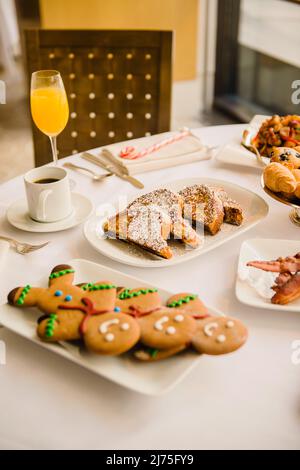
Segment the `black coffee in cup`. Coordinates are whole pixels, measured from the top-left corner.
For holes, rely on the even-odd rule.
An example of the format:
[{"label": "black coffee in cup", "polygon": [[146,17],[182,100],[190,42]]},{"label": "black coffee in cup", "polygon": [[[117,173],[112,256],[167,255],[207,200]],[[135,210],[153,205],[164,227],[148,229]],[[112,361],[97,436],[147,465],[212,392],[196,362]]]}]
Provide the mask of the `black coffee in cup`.
[{"label": "black coffee in cup", "polygon": [[34,182],[34,183],[41,184],[48,184],[53,183],[59,181],[59,179],[53,178],[41,178],[43,179],[39,179],[35,181]]}]

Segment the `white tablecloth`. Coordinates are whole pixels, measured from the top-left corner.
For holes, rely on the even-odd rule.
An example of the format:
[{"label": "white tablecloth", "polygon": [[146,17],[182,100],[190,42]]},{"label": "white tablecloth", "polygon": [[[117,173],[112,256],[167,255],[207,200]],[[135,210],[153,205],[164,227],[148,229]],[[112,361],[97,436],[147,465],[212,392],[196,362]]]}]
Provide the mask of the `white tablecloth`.
[{"label": "white tablecloth", "polygon": [[[229,314],[236,315],[246,322],[250,331],[249,341],[240,351],[232,355],[220,357],[203,357],[198,366],[171,392],[161,397],[147,397],[127,390],[96,376],[1,328],[0,339],[5,341],[7,349],[7,365],[0,365],[0,448],[62,448],[137,449],[294,448],[300,448],[300,366],[293,365],[291,359],[292,341],[300,338],[300,314],[254,309],[240,304],[235,297],[234,287],[239,249],[243,240],[254,237],[299,239],[300,230],[288,220],[288,208],[268,198],[260,188],[258,171],[247,168],[223,166],[214,161],[206,161],[138,176],[148,186],[184,177],[207,176],[235,182],[262,195],[271,207],[268,217],[252,230],[213,251],[184,264],[164,269],[139,269],[114,262],[94,251],[83,238],[81,225],[68,231],[52,234],[34,234],[22,232],[11,227],[5,219],[5,207],[17,198],[24,195],[22,178],[18,177],[0,186],[0,233],[33,242],[52,241],[48,247],[29,256],[21,256],[11,251],[1,274],[1,300],[5,301],[5,297],[10,288],[25,282],[29,275],[31,281],[38,280],[51,266],[79,257],[98,262],[137,276],[171,290],[198,292],[207,303]],[[72,177],[77,183],[76,190],[90,196],[95,204],[108,201],[118,193],[134,194],[138,191],[125,182],[113,177],[102,183],[93,183],[86,176],[72,173]],[[205,142],[212,145],[221,144],[241,134],[243,125],[203,128],[198,131]]]}]

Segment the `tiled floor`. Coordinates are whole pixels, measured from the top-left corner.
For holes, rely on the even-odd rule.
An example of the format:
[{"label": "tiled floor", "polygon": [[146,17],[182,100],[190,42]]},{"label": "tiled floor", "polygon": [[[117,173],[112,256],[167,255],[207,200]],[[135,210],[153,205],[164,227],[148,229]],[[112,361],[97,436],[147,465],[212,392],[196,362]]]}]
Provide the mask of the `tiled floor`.
[{"label": "tiled floor", "polygon": [[[25,97],[25,85],[23,80],[19,82],[11,83],[7,88],[7,104],[0,106],[0,182],[7,180],[32,168],[34,164],[32,139],[31,136],[31,127],[28,98]],[[172,119],[172,126],[174,130],[184,126],[191,127],[197,127],[218,124],[229,124],[233,122],[231,119],[215,111],[212,111],[201,115],[187,116],[178,109]],[[184,93],[184,87],[180,86],[180,93]],[[184,99],[188,99],[185,95]]]}]

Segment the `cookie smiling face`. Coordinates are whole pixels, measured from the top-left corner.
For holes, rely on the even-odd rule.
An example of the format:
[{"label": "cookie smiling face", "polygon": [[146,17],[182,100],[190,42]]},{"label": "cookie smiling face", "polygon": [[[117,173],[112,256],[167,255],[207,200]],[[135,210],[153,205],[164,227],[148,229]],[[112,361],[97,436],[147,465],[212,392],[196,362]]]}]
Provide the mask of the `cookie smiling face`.
[{"label": "cookie smiling face", "polygon": [[239,319],[228,317],[210,317],[198,322],[198,327],[193,339],[192,344],[197,352],[206,354],[215,355],[230,353],[236,350],[246,342],[248,335],[247,329]]},{"label": "cookie smiling face", "polygon": [[137,342],[140,336],[140,327],[137,321],[132,317],[126,314],[112,312],[110,313],[102,314],[90,318],[87,327],[84,337],[85,344],[88,349],[94,352],[105,355],[118,355],[123,353],[132,348]]},{"label": "cookie smiling face", "polygon": [[140,318],[139,322],[141,329],[141,342],[148,347],[160,349],[170,349],[178,346],[185,345],[191,342],[194,333],[197,327],[197,322],[191,316],[186,314],[180,310],[174,309],[163,308],[158,311]]}]

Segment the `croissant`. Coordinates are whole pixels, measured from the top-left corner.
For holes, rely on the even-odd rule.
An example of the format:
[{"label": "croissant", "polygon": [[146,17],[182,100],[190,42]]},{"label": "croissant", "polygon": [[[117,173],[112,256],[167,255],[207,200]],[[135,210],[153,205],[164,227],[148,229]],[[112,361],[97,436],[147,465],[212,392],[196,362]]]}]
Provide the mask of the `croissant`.
[{"label": "croissant", "polygon": [[297,186],[297,182],[292,172],[287,168],[279,163],[273,162],[267,166],[264,170],[263,175],[265,185],[273,192],[277,192],[294,193]]},{"label": "croissant", "polygon": [[297,185],[294,194],[296,197],[300,199],[300,169],[295,169],[297,170],[292,170],[292,173],[297,183]]}]

